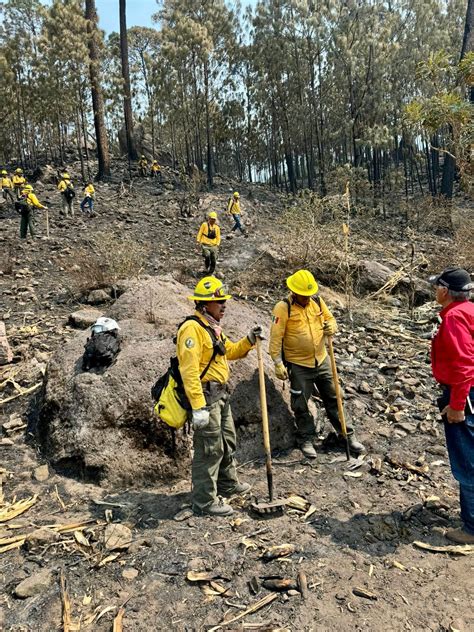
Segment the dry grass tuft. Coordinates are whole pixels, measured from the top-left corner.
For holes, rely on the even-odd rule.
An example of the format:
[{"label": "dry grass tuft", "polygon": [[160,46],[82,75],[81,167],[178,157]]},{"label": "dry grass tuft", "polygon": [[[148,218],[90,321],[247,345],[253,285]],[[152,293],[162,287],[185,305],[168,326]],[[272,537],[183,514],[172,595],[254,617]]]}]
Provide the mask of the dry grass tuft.
[{"label": "dry grass tuft", "polygon": [[138,277],[144,269],[149,252],[148,247],[129,238],[118,238],[106,232],[98,233],[89,241],[87,246],[79,249],[72,253],[69,262],[69,267],[74,287],[82,292],[113,286],[119,279],[129,279]]}]

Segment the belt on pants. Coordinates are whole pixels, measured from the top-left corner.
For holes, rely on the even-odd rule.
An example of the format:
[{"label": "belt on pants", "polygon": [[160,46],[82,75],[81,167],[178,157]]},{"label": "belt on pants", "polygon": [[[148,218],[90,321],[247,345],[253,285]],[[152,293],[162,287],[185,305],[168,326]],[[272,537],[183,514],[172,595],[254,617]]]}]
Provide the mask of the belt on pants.
[{"label": "belt on pants", "polygon": [[230,391],[228,385],[213,381],[209,381],[203,384],[203,393],[206,400],[206,404],[209,406],[223,398],[227,396]]}]

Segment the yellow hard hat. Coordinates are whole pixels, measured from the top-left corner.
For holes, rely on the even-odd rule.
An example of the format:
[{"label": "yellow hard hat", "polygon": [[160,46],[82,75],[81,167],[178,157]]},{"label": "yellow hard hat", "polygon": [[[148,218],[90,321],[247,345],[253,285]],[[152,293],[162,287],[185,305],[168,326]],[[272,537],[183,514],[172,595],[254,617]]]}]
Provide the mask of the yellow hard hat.
[{"label": "yellow hard hat", "polygon": [[217,213],[213,211],[212,211],[208,213],[208,217],[209,219],[213,219],[217,220]]},{"label": "yellow hard hat", "polygon": [[7,175],[7,171],[6,170],[2,170],[1,173],[1,175]]},{"label": "yellow hard hat", "polygon": [[28,192],[33,191],[33,189],[32,185],[28,184],[24,185],[22,192]]},{"label": "yellow hard hat", "polygon": [[207,276],[200,280],[195,287],[193,295],[187,297],[189,300],[207,302],[211,301],[228,300],[232,298],[232,295],[227,294],[222,282],[214,276]]},{"label": "yellow hard hat", "polygon": [[23,170],[21,168],[17,168],[15,171],[15,173],[23,173]]},{"label": "yellow hard hat", "polygon": [[310,296],[315,295],[318,291],[318,285],[312,273],[307,270],[302,269],[294,273],[294,274],[287,278],[286,282],[289,289],[295,294],[303,296]]},{"label": "yellow hard hat", "polygon": [[239,198],[240,196],[239,192],[234,192],[233,195],[235,198]]},{"label": "yellow hard hat", "polygon": [[62,174],[63,179],[67,179],[66,180],[70,179],[70,175],[66,172]]}]

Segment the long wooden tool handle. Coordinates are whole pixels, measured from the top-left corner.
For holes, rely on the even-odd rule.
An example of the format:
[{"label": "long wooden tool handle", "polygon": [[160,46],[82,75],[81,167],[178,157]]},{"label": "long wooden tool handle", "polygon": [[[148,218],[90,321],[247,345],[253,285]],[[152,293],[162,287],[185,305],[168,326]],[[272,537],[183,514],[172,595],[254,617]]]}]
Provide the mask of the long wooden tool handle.
[{"label": "long wooden tool handle", "polygon": [[273,479],[271,453],[267,404],[265,382],[265,376],[261,344],[261,339],[257,336],[256,343],[258,364],[259,378],[260,401],[262,418],[262,427],[264,448],[265,452],[267,480],[268,485],[269,497],[271,503],[273,500]]},{"label": "long wooden tool handle", "polygon": [[50,234],[49,233],[49,212],[47,208],[46,211],[46,235],[49,239]]},{"label": "long wooden tool handle", "polygon": [[330,360],[337,401],[338,413],[339,419],[341,426],[341,430],[346,442],[346,454],[349,461],[350,459],[350,450],[348,440],[347,429],[343,405],[341,392],[338,375],[333,345],[332,336],[328,336],[328,344]]}]

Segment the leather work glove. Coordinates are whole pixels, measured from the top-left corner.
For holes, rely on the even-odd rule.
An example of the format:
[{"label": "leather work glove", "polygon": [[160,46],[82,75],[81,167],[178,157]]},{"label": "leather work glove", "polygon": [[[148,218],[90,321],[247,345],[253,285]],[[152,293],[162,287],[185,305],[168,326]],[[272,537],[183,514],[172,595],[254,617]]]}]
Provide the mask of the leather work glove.
[{"label": "leather work glove", "polygon": [[275,360],[275,374],[277,378],[284,381],[284,380],[288,379],[288,371],[285,365],[284,364],[281,360],[277,360],[276,362]]},{"label": "leather work glove", "polygon": [[332,336],[336,334],[338,330],[337,322],[333,321],[325,321],[323,325],[323,331],[324,335],[328,336]]},{"label": "leather work glove", "polygon": [[253,346],[254,344],[255,346],[257,337],[263,339],[262,332],[262,326],[260,325],[255,325],[250,331],[247,335],[247,337],[249,341]]},{"label": "leather work glove", "polygon": [[200,408],[202,409],[193,410],[192,417],[193,430],[201,429],[205,428],[209,423],[209,410],[205,408]]}]

